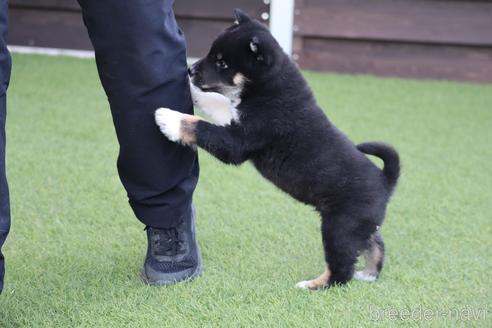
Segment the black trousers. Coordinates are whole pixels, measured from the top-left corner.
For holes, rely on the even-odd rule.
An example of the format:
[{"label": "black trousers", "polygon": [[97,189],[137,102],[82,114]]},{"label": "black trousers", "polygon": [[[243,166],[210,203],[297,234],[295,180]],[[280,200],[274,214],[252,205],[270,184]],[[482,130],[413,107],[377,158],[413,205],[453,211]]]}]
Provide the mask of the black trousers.
[{"label": "black trousers", "polygon": [[[186,47],[184,37],[176,23],[172,7],[174,0],[79,0],[82,10],[83,18],[95,51],[99,76],[109,101],[120,149],[117,165],[121,181],[127,192],[130,205],[138,219],[146,225],[163,228],[176,225],[191,204],[193,192],[197,184],[199,171],[196,151],[171,142],[161,135],[154,121],[153,114],[158,107],[169,107],[190,114],[193,110],[188,83],[186,59]],[[5,100],[3,96],[0,111],[1,117],[0,137],[0,248],[5,238],[9,227],[8,197],[4,163],[4,132]],[[6,17],[6,0],[0,0],[0,48],[1,80],[6,87],[11,66],[5,45]],[[3,258],[0,262],[0,283],[3,279]]]},{"label": "black trousers", "polygon": [[7,21],[7,0],[0,0],[0,294],[3,288],[4,266],[4,257],[2,253],[2,246],[6,238],[10,228],[10,220],[9,197],[5,168],[5,131],[6,109],[6,93],[10,77],[11,61],[6,45]]}]

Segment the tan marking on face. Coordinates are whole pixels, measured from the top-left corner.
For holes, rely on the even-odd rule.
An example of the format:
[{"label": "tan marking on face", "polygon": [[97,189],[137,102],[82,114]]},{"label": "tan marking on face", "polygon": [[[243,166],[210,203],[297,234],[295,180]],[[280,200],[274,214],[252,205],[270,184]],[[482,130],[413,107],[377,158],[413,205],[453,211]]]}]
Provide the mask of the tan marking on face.
[{"label": "tan marking on face", "polygon": [[327,264],[325,271],[321,274],[321,275],[314,279],[307,282],[307,287],[311,290],[316,290],[322,288],[328,284],[331,275],[331,271],[329,269]]},{"label": "tan marking on face", "polygon": [[183,117],[181,121],[180,134],[180,139],[182,143],[188,145],[192,145],[196,143],[196,126],[198,121],[202,120],[202,118],[198,116],[183,114]]},{"label": "tan marking on face", "polygon": [[236,73],[234,77],[233,78],[233,82],[236,86],[238,85],[242,85],[245,81],[246,79],[244,75],[240,73]]}]

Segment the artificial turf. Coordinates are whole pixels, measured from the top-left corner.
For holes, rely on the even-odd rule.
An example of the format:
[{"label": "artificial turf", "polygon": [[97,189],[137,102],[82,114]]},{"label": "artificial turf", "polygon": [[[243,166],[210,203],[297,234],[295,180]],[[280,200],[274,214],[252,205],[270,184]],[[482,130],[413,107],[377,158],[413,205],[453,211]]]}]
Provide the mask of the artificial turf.
[{"label": "artificial turf", "polygon": [[[378,283],[353,282],[345,287],[313,292],[295,289],[295,282],[317,276],[324,268],[318,217],[312,209],[293,200],[262,179],[248,163],[238,168],[224,165],[200,151],[201,176],[194,200],[199,214],[197,231],[205,265],[204,275],[194,282],[163,288],[148,287],[138,280],[146,245],[143,227],[133,216],[118,178],[115,165],[118,149],[107,102],[99,82],[93,60],[15,54],[13,72],[8,101],[8,177],[10,182],[13,225],[5,250],[7,261],[6,288],[0,298],[0,327],[294,327],[363,327],[373,325],[448,326],[455,325],[490,326],[492,222],[492,86],[450,82],[418,81],[310,73],[306,76],[329,117],[355,141],[384,140],[394,145],[400,152],[403,168],[399,186],[390,205],[382,231],[387,247],[386,266]],[[393,311],[414,313],[412,318],[390,316]],[[478,316],[467,318],[467,309]],[[422,315],[432,310],[430,318]]]}]

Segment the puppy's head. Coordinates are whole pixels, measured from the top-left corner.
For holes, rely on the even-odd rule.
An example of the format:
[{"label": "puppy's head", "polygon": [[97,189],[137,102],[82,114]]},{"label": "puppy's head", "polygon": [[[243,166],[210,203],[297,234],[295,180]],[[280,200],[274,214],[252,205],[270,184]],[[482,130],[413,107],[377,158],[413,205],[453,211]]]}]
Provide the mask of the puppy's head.
[{"label": "puppy's head", "polygon": [[220,34],[213,43],[208,54],[193,65],[189,70],[191,81],[197,87],[206,92],[217,92],[231,99],[239,99],[248,84],[257,83],[266,78],[274,68],[277,61],[285,55],[280,47],[269,31],[267,27],[258,21],[253,19],[240,10],[235,9],[235,23]]}]

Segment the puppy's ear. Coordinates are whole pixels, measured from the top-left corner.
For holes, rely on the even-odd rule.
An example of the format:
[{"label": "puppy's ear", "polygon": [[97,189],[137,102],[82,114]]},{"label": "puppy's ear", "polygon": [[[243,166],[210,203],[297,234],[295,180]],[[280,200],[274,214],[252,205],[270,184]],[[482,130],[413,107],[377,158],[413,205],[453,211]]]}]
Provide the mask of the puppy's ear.
[{"label": "puppy's ear", "polygon": [[246,13],[239,9],[234,9],[234,15],[236,20],[235,23],[237,24],[241,24],[246,22],[251,21],[251,19]]},{"label": "puppy's ear", "polygon": [[263,49],[260,39],[256,36],[255,36],[251,38],[249,45],[250,50],[254,55],[255,56],[257,61],[260,62],[265,63],[269,65],[271,61],[271,57],[266,53],[265,49]]},{"label": "puppy's ear", "polygon": [[250,41],[249,45],[250,49],[253,53],[258,54],[259,52],[259,48],[260,42],[258,37],[256,36],[254,36]]}]

